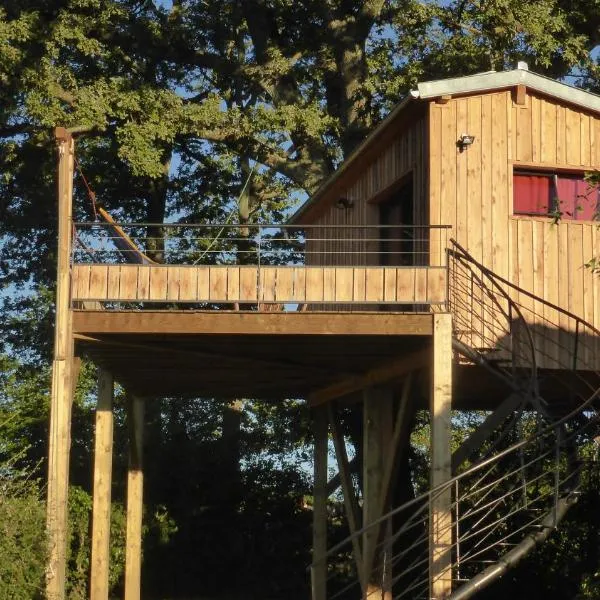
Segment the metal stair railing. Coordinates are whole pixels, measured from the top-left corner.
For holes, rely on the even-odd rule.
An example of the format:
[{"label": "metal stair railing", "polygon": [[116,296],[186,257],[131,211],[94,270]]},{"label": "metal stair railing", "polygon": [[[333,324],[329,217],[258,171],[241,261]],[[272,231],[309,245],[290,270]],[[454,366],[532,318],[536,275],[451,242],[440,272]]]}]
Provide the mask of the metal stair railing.
[{"label": "metal stair railing", "polygon": [[[499,577],[548,537],[576,500],[581,483],[587,475],[597,451],[595,439],[600,429],[600,418],[595,409],[600,399],[600,373],[597,364],[600,332],[584,320],[506,281],[476,261],[464,248],[451,241],[449,289],[450,307],[455,325],[454,346],[462,361],[483,366],[523,396],[522,404],[454,477],[441,486],[425,491],[331,548],[324,559],[328,565],[328,599],[369,595],[360,588],[359,567],[352,560],[352,539],[385,522],[390,532],[378,545],[379,558],[375,569],[369,575],[369,592],[390,594],[392,598],[430,599],[430,508],[437,498],[451,491],[452,537],[450,568],[453,582],[452,600],[466,600]],[[550,390],[552,398],[543,396]]]}]

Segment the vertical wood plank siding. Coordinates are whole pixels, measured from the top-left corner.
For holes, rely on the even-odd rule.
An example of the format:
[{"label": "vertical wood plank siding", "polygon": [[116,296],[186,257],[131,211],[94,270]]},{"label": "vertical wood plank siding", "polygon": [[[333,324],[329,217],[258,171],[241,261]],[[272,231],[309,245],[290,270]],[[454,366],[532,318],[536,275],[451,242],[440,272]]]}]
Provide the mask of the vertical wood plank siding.
[{"label": "vertical wood plank siding", "polygon": [[[81,265],[72,266],[72,302],[94,301],[135,303],[142,302],[212,303],[296,303],[311,302],[319,304],[348,303],[352,304],[363,303],[389,304],[442,303],[446,300],[446,270],[443,266],[426,269],[418,267],[353,267],[341,266],[319,267],[268,267],[236,266],[120,265]],[[107,282],[109,272],[111,284],[95,285],[99,281]],[[137,282],[152,282],[142,286]]]},{"label": "vertical wood plank siding", "polygon": [[[454,99],[445,104],[431,103],[429,108],[430,130],[429,170],[431,174],[430,201],[431,224],[451,224],[453,237],[477,259],[493,271],[523,288],[585,319],[600,329],[600,279],[583,266],[591,257],[600,255],[598,223],[566,221],[553,225],[548,218],[512,215],[512,175],[514,167],[531,168],[590,170],[600,168],[600,120],[597,116],[528,92],[524,106],[515,105],[510,90]],[[551,356],[557,353],[557,344],[550,341],[553,335],[558,340],[558,332],[548,332],[547,322],[559,319],[555,312],[523,294],[518,300],[526,307],[527,318],[537,333],[544,331],[543,349]],[[461,132],[475,135],[475,143],[460,153],[456,143]],[[481,330],[471,341],[484,346],[491,343]],[[566,331],[574,327],[575,320],[563,319],[560,325]],[[572,343],[572,337],[562,331],[563,343]],[[486,311],[485,300],[481,297],[479,310]],[[594,348],[585,348],[584,352],[591,354]]]}]

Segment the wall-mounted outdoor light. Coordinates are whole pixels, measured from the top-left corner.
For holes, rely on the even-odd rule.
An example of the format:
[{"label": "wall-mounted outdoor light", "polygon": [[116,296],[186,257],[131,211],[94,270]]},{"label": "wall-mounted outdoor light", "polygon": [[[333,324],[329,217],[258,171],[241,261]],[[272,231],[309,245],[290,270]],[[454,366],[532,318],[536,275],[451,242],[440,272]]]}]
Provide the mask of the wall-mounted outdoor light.
[{"label": "wall-mounted outdoor light", "polygon": [[459,138],[457,142],[457,146],[462,153],[466,148],[474,143],[475,139],[475,135],[470,135],[464,132]]},{"label": "wall-mounted outdoor light", "polygon": [[353,208],[353,200],[345,197],[341,197],[335,202],[334,206],[338,209],[343,210],[347,210]]}]

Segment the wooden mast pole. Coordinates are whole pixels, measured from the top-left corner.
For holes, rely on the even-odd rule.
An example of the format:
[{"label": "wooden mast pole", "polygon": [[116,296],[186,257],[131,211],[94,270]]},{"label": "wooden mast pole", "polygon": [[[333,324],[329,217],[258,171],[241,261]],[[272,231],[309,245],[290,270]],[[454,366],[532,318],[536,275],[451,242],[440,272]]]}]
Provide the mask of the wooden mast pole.
[{"label": "wooden mast pole", "polygon": [[327,563],[326,559],[327,547],[327,520],[328,436],[328,419],[326,406],[321,406],[314,409],[314,481],[313,504],[313,546],[312,589],[312,600],[326,600],[327,594]]},{"label": "wooden mast pole", "polygon": [[98,397],[95,424],[95,444],[92,523],[91,559],[90,600],[108,600],[109,594],[110,528],[113,441],[113,415],[114,381],[112,375],[104,369],[100,369],[98,380]]},{"label": "wooden mast pole", "polygon": [[129,462],[127,488],[127,519],[126,542],[125,587],[125,600],[140,600],[141,594],[141,551],[143,504],[143,443],[144,421],[144,400],[134,396],[129,402],[128,407],[129,435]]},{"label": "wooden mast pole", "polygon": [[[447,313],[434,314],[432,386],[430,405],[431,437],[431,489],[443,484],[451,478],[451,414],[452,392],[452,326],[451,315]],[[452,544],[452,505],[451,488],[449,487],[434,495],[430,503],[430,600],[440,600],[449,596],[452,590],[452,571],[451,566]]]},{"label": "wooden mast pole", "polygon": [[71,134],[63,128],[56,128],[55,135],[58,146],[58,237],[55,336],[51,391],[48,473],[47,512],[47,527],[50,547],[46,583],[48,600],[64,600],[65,593],[67,526],[67,510],[71,424],[71,411],[73,392],[73,361],[74,347],[72,331],[72,312],[70,306],[70,262],[72,238],[72,205],[74,158],[74,142]]}]

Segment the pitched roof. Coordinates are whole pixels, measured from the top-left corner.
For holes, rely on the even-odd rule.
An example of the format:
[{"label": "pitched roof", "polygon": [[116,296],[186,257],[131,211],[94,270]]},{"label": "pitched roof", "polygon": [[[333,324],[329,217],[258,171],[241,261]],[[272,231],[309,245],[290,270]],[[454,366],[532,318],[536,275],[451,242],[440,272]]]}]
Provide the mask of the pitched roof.
[{"label": "pitched roof", "polygon": [[332,186],[336,182],[353,166],[357,158],[373,145],[388,127],[393,122],[404,112],[407,106],[419,100],[428,100],[442,96],[490,92],[522,85],[537,92],[580,107],[590,111],[600,113],[600,95],[595,94],[573,86],[530,71],[524,63],[519,63],[519,68],[510,71],[500,72],[493,71],[455,78],[418,83],[416,90],[411,91],[363,141],[331,176],[326,179],[317,190],[290,218],[290,222],[297,222],[313,206],[319,201]]}]

